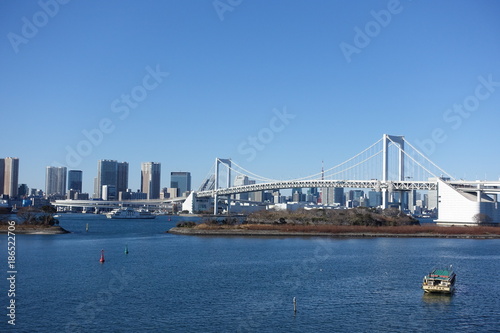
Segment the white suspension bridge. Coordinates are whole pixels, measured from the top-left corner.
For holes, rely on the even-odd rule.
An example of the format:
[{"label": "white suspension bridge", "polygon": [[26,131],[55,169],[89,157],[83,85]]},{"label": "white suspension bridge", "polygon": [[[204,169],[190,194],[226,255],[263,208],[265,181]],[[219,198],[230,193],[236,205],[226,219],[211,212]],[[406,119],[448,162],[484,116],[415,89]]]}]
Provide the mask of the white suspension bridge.
[{"label": "white suspension bridge", "polygon": [[[200,198],[209,198],[213,199],[214,214],[218,214],[219,206],[222,202],[228,205],[230,200],[235,200],[234,196],[238,194],[265,191],[274,191],[282,189],[307,188],[339,188],[370,189],[382,193],[382,207],[386,209],[391,202],[393,193],[420,190],[437,192],[439,217],[437,221],[446,224],[476,224],[480,222],[500,223],[500,211],[498,206],[497,195],[500,190],[500,181],[472,181],[458,180],[438,166],[418,150],[405,138],[405,137],[384,134],[380,139],[358,154],[339,164],[321,172],[305,177],[289,180],[278,180],[260,176],[246,169],[229,159],[216,158],[212,171],[202,184],[199,190],[191,194],[190,202],[194,203]],[[253,178],[252,184],[230,184],[234,174]]]}]

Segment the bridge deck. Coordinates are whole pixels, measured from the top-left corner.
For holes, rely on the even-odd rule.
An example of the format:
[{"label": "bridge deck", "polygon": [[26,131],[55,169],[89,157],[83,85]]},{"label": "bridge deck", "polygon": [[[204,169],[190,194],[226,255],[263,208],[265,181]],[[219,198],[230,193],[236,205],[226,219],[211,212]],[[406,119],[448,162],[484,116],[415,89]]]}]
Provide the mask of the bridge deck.
[{"label": "bridge deck", "polygon": [[209,197],[215,195],[226,195],[267,190],[273,190],[297,188],[326,188],[330,187],[337,188],[371,188],[375,190],[380,190],[384,189],[393,190],[437,190],[437,182],[431,181],[424,182],[418,181],[391,181],[383,182],[379,180],[361,180],[357,181],[353,180],[304,180],[300,181],[284,181],[238,186],[209,191],[205,191],[197,192],[197,197]]}]

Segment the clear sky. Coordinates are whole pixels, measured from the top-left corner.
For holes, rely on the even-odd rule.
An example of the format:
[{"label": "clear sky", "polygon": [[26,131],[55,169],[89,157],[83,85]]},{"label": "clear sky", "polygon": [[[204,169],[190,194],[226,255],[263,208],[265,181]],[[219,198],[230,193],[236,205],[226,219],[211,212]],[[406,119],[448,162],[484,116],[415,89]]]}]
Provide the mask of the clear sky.
[{"label": "clear sky", "polygon": [[0,157],[20,157],[20,181],[32,188],[45,188],[45,166],[67,165],[69,169],[83,169],[84,191],[92,193],[99,158],[130,162],[129,186],[136,191],[140,185],[140,164],[147,161],[160,162],[162,166],[162,187],[169,186],[171,171],[191,171],[195,190],[210,169],[216,157],[230,158],[255,173],[275,179],[290,179],[320,172],[322,159],[326,168],[346,160],[379,139],[385,133],[404,136],[444,169],[460,178],[497,180],[500,176],[499,131],[500,115],[500,2],[493,0],[463,1],[343,1],[317,0],[276,1],[260,0],[92,1],[64,0],[0,1],[0,96],[1,136]]}]

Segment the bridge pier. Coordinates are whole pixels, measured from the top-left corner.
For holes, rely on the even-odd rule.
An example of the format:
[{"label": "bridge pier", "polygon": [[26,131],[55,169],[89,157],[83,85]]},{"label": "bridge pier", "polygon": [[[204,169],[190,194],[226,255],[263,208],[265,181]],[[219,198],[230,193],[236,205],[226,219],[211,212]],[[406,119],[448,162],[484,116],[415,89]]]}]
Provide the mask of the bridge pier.
[{"label": "bridge pier", "polygon": [[214,196],[214,213],[212,214],[217,215],[218,213],[218,197],[217,192]]},{"label": "bridge pier", "polygon": [[382,208],[384,209],[388,208],[388,196],[389,194],[387,189],[385,188],[383,188],[382,191]]}]

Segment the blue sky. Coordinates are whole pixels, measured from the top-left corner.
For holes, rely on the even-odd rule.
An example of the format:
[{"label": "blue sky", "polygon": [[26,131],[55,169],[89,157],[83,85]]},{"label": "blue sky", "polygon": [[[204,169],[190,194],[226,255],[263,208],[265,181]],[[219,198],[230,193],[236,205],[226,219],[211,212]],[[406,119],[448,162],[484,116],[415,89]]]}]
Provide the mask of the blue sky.
[{"label": "blue sky", "polygon": [[[169,186],[171,171],[191,171],[195,189],[209,171],[216,157],[231,158],[255,173],[275,179],[290,179],[319,172],[322,159],[327,167],[340,163],[378,140],[383,133],[403,135],[445,170],[459,177],[498,179],[500,175],[498,127],[500,118],[500,3],[496,1],[266,1],[262,0],[134,1],[70,1],[43,0],[36,2],[4,1],[0,3],[1,56],[0,107],[3,140],[0,156],[20,157],[20,181],[32,188],[45,188],[44,169],[49,165],[63,165],[84,171],[84,190],[91,193],[99,159],[114,159],[130,163],[129,186],[134,190],[140,187],[140,162],[162,162],[162,186]],[[260,141],[254,143],[248,138],[260,136]]]}]

